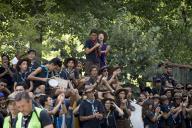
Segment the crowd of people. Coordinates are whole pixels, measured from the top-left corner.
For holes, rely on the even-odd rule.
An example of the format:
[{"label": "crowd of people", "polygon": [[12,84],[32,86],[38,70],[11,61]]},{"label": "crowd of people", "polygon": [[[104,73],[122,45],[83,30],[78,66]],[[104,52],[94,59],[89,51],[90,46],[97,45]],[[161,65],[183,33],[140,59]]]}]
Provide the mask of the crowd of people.
[{"label": "crowd of people", "polygon": [[[2,63],[0,70],[0,127],[7,128],[81,128],[163,128],[192,128],[192,84],[183,85],[175,80],[172,75],[172,67],[165,64],[160,66],[164,70],[163,74],[154,76],[152,87],[146,87],[140,86],[140,94],[138,98],[133,99],[132,92],[132,88],[129,86],[123,86],[123,82],[119,78],[123,69],[120,65],[114,65],[110,67],[107,64],[107,56],[111,49],[107,43],[107,34],[103,31],[91,30],[90,35],[90,39],[86,40],[84,45],[86,60],[85,64],[73,57],[65,58],[63,63],[58,57],[52,59],[43,65],[37,58],[36,50],[32,49],[29,49],[26,56],[14,58],[12,62],[7,54],[1,55]],[[139,105],[142,109],[140,115],[139,114],[135,121],[131,120],[132,115],[138,108],[134,106]],[[142,118],[142,121],[137,120],[137,118]]]}]

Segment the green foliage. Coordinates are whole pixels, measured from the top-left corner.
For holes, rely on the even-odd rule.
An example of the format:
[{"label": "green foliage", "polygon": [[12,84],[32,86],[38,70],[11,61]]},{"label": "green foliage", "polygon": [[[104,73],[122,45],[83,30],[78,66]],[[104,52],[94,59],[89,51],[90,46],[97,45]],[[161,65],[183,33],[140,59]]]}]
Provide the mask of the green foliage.
[{"label": "green foliage", "polygon": [[109,55],[108,61],[110,65],[119,64],[124,66],[124,80],[127,80],[127,74],[131,75],[130,79],[137,80],[149,80],[149,79],[153,73],[154,65],[160,61],[169,58],[172,62],[181,63],[191,63],[192,45],[191,41],[192,33],[192,14],[191,1],[187,0],[128,0],[94,0],[96,1],[84,0],[79,1],[77,0],[0,0],[0,52],[6,52],[12,55],[17,51],[24,52],[27,48],[32,47],[38,49],[44,58],[50,57],[54,55],[62,57],[63,59],[69,56],[75,56],[79,58],[84,57],[83,46],[84,41],[88,38],[89,31],[93,28],[103,29],[108,33],[109,39],[107,42],[111,45],[112,49]]}]

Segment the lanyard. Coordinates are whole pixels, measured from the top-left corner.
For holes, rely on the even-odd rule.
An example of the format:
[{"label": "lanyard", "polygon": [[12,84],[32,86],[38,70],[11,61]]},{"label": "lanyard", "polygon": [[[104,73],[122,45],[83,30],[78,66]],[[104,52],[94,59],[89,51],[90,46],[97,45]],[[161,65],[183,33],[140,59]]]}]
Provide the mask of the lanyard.
[{"label": "lanyard", "polygon": [[109,126],[109,119],[108,119],[111,112],[112,111],[109,111],[106,117],[107,122],[107,126]]},{"label": "lanyard", "polygon": [[28,72],[26,72],[25,71],[24,76],[23,78],[23,73],[19,72],[19,73],[21,77],[21,79],[24,83],[25,79],[26,81],[27,75]]},{"label": "lanyard", "polygon": [[97,111],[94,106],[94,100],[90,101],[92,100],[87,100],[87,103],[88,101],[91,105],[93,114],[97,112]]}]

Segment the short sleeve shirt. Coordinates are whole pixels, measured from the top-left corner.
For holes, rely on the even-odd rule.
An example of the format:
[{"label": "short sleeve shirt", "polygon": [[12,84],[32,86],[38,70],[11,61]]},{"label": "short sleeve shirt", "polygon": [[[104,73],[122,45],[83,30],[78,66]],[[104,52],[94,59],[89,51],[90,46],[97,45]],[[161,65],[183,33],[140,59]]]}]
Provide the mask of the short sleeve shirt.
[{"label": "short sleeve shirt", "polygon": [[[104,113],[104,107],[101,102],[100,102],[96,100],[92,103],[91,103],[86,100],[85,100],[81,102],[79,110],[79,116],[88,116],[93,115],[94,112]],[[100,121],[97,119],[90,119],[92,120],[84,121],[81,122],[82,128],[96,128],[100,127]]]},{"label": "short sleeve shirt", "polygon": [[[87,60],[95,63],[99,63],[99,59],[98,52],[95,48],[95,50],[88,54],[86,54],[86,58]],[[93,47],[94,45],[94,44],[91,40],[87,40],[84,45],[84,48],[89,48],[89,49]]]}]

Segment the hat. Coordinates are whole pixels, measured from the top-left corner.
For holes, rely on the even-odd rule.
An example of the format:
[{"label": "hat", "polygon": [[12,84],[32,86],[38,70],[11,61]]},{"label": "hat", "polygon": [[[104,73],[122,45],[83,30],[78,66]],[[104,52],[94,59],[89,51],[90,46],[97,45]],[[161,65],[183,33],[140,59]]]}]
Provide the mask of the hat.
[{"label": "hat", "polygon": [[156,99],[154,98],[159,99],[160,99],[160,96],[157,94],[156,94],[151,98]]},{"label": "hat", "polygon": [[165,95],[162,95],[160,98],[161,101],[164,101],[168,99],[169,98]]},{"label": "hat", "polygon": [[182,89],[184,86],[181,84],[177,84],[176,87],[178,89]]},{"label": "hat", "polygon": [[174,96],[175,99],[180,98],[182,98],[182,93],[175,93]]},{"label": "hat", "polygon": [[89,87],[85,88],[85,92],[84,90],[85,94],[91,92],[92,92],[96,89],[93,87]]},{"label": "hat", "polygon": [[121,70],[122,66],[121,66],[117,64],[118,65],[114,65],[113,68],[113,70],[119,69],[120,68]]},{"label": "hat", "polygon": [[10,101],[14,101],[15,99],[15,95],[16,97],[17,92],[14,92],[9,95],[7,100]]},{"label": "hat", "polygon": [[108,93],[109,93],[109,97],[113,97],[114,94],[110,91],[103,91],[105,92],[99,91],[98,94],[98,98],[100,99],[104,99],[104,95]]},{"label": "hat", "polygon": [[190,84],[188,84],[187,87],[187,89],[192,89],[192,85]]},{"label": "hat", "polygon": [[72,57],[65,59],[64,64],[66,68],[69,61],[73,61],[75,66],[73,67],[76,67],[78,63],[76,59]]},{"label": "hat", "polygon": [[114,102],[115,100],[115,98],[113,97],[108,97],[110,98],[106,98],[101,101],[104,103],[109,100],[110,101]]},{"label": "hat", "polygon": [[124,91],[127,96],[128,90],[124,88],[120,88],[122,89],[118,89],[116,92],[116,95],[119,95],[120,92]]},{"label": "hat", "polygon": [[164,92],[166,93],[168,91],[173,91],[175,89],[172,87],[167,87],[169,88],[164,88]]},{"label": "hat", "polygon": [[11,93],[8,97],[6,101],[7,101],[7,105],[8,104],[12,102],[15,101],[15,97],[17,93],[18,92],[15,92]]},{"label": "hat", "polygon": [[103,74],[102,73],[106,68],[108,71],[109,67],[110,66],[104,65],[106,66],[101,67],[99,71],[99,74]]}]

